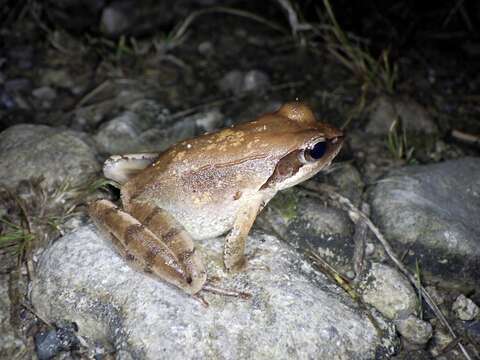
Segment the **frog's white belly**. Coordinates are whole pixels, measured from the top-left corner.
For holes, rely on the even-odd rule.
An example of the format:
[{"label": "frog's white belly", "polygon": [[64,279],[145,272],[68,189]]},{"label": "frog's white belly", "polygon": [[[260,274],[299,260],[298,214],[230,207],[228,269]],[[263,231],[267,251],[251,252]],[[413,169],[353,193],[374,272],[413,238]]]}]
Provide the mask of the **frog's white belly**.
[{"label": "frog's white belly", "polygon": [[[189,233],[193,239],[198,240],[216,237],[224,234],[232,228],[237,215],[240,208],[245,201],[249,201],[250,197],[246,195],[244,199],[237,201],[227,201],[216,203],[209,203],[199,207],[191,203],[177,204],[170,204],[158,201],[156,205],[168,211],[185,229]],[[271,192],[262,193],[262,197],[265,204],[275,195]]]},{"label": "frog's white belly", "polygon": [[216,204],[215,206],[207,205],[199,211],[196,209],[193,211],[187,207],[183,208],[178,207],[169,209],[167,205],[166,209],[180,223],[191,236],[194,240],[217,237],[229,231],[233,226],[236,214],[239,207],[239,202],[231,202],[227,204]]}]

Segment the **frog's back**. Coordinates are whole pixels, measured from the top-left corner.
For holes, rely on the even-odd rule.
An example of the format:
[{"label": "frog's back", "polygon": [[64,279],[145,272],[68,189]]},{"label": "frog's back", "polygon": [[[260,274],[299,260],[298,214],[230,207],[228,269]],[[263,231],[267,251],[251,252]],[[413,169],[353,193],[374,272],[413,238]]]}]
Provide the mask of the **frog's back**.
[{"label": "frog's back", "polygon": [[215,189],[217,202],[221,197],[218,192],[222,192],[227,199],[236,194],[238,190],[250,188],[258,190],[273,172],[277,159],[295,148],[296,141],[292,141],[297,133],[301,136],[305,129],[293,121],[274,114],[265,115],[256,120],[178,143],[161,154],[152,164],[128,181],[122,189],[125,199],[144,198],[160,198],[170,202],[196,201],[197,198],[207,199],[206,191]]},{"label": "frog's back", "polygon": [[125,208],[132,201],[151,202],[173,214],[187,229],[195,237],[207,237],[206,228],[211,228],[210,236],[220,235],[231,227],[236,212],[243,201],[264,192],[266,201],[274,195],[261,188],[272,174],[280,158],[293,150],[309,130],[318,136],[318,130],[312,122],[304,124],[275,113],[264,115],[256,120],[184,141],[175,145],[160,155],[156,161],[131,179],[122,188],[122,198]]}]

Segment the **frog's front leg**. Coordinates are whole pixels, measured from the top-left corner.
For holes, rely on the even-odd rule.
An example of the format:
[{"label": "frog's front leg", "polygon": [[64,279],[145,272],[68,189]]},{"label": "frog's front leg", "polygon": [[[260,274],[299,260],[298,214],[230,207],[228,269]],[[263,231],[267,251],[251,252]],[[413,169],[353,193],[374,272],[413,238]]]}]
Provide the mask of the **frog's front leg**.
[{"label": "frog's front leg", "polygon": [[262,196],[256,196],[243,203],[238,210],[232,229],[226,238],[224,248],[224,263],[226,270],[230,271],[235,270],[239,270],[243,268],[246,262],[244,253],[245,251],[245,245],[248,234],[255,220],[257,215],[264,205],[264,200]]},{"label": "frog's front leg", "polygon": [[89,205],[90,214],[99,227],[105,230],[112,236],[114,244],[127,260],[147,273],[151,273],[179,287],[190,294],[195,294],[202,289],[206,280],[206,272],[199,254],[195,253],[193,243],[187,232],[165,211],[143,203],[139,204],[135,203],[127,208],[128,213],[120,209],[108,200],[98,200]]}]

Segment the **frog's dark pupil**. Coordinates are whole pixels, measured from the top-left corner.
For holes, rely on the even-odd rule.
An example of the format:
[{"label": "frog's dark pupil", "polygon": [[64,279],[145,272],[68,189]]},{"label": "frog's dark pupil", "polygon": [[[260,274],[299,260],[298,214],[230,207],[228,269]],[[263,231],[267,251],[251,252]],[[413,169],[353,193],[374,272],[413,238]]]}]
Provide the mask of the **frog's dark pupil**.
[{"label": "frog's dark pupil", "polygon": [[321,158],[326,152],[327,147],[326,142],[317,142],[319,143],[315,144],[313,148],[309,150],[309,154],[313,159],[317,160]]}]

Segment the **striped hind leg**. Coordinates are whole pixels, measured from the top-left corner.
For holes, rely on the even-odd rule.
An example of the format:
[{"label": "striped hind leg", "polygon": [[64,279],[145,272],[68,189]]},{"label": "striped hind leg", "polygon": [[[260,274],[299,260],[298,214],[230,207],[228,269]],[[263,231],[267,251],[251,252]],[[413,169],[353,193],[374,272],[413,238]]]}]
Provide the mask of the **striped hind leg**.
[{"label": "striped hind leg", "polygon": [[[205,271],[201,262],[194,251],[193,244],[189,236],[178,223],[167,222],[172,226],[166,230],[152,230],[140,220],[149,220],[146,222],[155,225],[153,218],[157,218],[160,211],[155,210],[156,215],[148,211],[149,219],[144,215],[148,212],[139,210],[145,206],[134,205],[128,210],[133,210],[136,214],[130,214],[120,209],[108,200],[99,200],[89,204],[89,211],[90,215],[98,227],[109,233],[113,238],[113,243],[118,250],[132,265],[175,285],[190,294],[195,294],[201,290],[206,279]],[[181,249],[191,249],[193,254],[189,255]],[[171,246],[177,244],[184,244],[183,247],[179,245]],[[170,246],[164,241],[171,242]],[[135,217],[140,215],[140,219]],[[187,261],[181,257],[186,257]]]},{"label": "striped hind leg", "polygon": [[[129,207],[129,211],[140,221],[161,239],[172,251],[176,255],[180,262],[191,283],[191,287],[224,296],[239,297],[243,299],[249,299],[252,295],[241,291],[231,290],[218,287],[208,282],[206,271],[201,258],[195,249],[195,245],[193,241],[182,225],[177,222],[173,216],[163,209],[147,203],[133,202]],[[209,305],[198,293],[196,296],[204,305]]]},{"label": "striped hind leg", "polygon": [[195,245],[190,235],[178,221],[167,211],[149,203],[139,202],[132,202],[129,207],[129,212],[158,237],[176,256],[185,274],[188,282],[192,288],[200,290],[205,282],[207,277],[206,271],[201,256],[196,250]]}]

